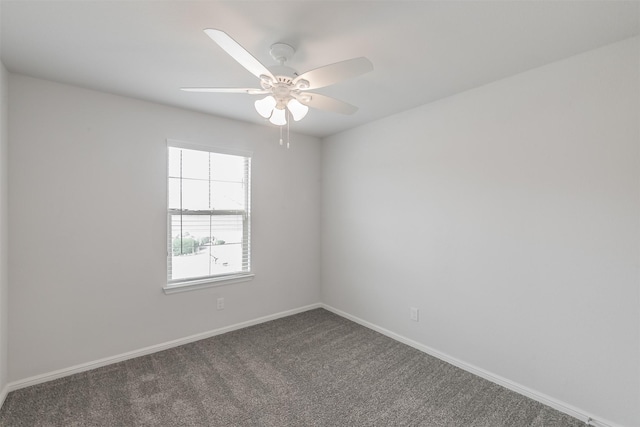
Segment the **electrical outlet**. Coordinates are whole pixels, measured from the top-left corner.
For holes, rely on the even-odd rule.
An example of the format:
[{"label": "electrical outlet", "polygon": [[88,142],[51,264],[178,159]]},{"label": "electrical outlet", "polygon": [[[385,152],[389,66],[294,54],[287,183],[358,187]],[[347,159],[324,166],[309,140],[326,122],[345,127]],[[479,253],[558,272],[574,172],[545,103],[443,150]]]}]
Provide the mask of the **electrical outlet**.
[{"label": "electrical outlet", "polygon": [[224,298],[221,297],[217,299],[217,310],[223,310],[224,308]]},{"label": "electrical outlet", "polygon": [[410,319],[417,322],[419,321],[419,309],[414,307],[410,307]]}]

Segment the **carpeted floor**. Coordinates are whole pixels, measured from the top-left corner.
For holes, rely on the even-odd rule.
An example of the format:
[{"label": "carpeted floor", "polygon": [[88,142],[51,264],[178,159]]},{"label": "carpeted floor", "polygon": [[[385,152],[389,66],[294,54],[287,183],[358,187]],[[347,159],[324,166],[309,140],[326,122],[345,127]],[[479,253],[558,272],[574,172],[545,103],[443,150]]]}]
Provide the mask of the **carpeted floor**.
[{"label": "carpeted floor", "polygon": [[585,426],[582,422],[471,374],[322,309],[317,309],[164,351],[12,392],[8,396],[0,412],[0,426],[294,426],[298,427],[311,426],[465,426],[508,427],[529,426]]}]

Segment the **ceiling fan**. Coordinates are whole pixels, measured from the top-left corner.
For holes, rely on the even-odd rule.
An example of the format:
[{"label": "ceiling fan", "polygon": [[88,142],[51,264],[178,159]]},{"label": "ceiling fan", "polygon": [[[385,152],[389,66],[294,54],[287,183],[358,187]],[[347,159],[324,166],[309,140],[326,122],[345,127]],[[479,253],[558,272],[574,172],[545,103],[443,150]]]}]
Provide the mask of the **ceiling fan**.
[{"label": "ceiling fan", "polygon": [[205,29],[204,32],[244,68],[260,79],[260,88],[219,88],[197,87],[182,88],[183,91],[194,92],[227,93],[242,93],[252,95],[265,95],[267,96],[254,102],[258,113],[275,125],[285,126],[289,114],[296,121],[300,120],[307,114],[309,107],[345,114],[352,114],[357,111],[357,107],[331,97],[308,91],[328,86],[373,70],[373,65],[367,58],[363,57],[346,60],[311,70],[299,75],[295,70],[285,65],[295,52],[294,48],[284,43],[276,43],[271,46],[270,54],[280,64],[267,68],[225,32],[217,29]]}]

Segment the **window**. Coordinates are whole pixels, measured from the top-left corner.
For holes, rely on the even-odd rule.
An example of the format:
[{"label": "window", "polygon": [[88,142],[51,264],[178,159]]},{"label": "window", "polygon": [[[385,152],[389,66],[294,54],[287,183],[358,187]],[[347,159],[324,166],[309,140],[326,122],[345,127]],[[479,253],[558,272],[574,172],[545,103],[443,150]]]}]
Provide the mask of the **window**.
[{"label": "window", "polygon": [[199,146],[169,140],[168,149],[168,250],[167,262],[168,282],[165,292],[211,286],[232,280],[246,280],[252,277],[250,266],[250,177],[251,161],[250,154]]}]

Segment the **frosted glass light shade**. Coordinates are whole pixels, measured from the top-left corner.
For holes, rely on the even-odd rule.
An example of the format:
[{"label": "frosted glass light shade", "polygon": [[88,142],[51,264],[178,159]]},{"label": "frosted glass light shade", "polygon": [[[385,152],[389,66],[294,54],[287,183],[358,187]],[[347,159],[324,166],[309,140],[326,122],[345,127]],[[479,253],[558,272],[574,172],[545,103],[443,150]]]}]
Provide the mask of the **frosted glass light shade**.
[{"label": "frosted glass light shade", "polygon": [[276,105],[276,99],[272,96],[268,96],[260,100],[255,101],[254,105],[257,111],[262,117],[266,118],[270,118],[274,109]]},{"label": "frosted glass light shade", "polygon": [[309,109],[310,108],[304,105],[295,99],[292,99],[288,102],[287,107],[291,113],[295,121],[298,121],[305,117]]},{"label": "frosted glass light shade", "polygon": [[272,124],[281,126],[286,124],[287,123],[285,115],[285,111],[283,107],[283,109],[274,108],[270,120],[269,120]]}]

